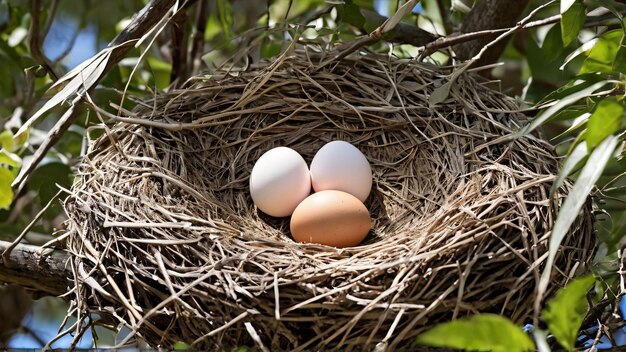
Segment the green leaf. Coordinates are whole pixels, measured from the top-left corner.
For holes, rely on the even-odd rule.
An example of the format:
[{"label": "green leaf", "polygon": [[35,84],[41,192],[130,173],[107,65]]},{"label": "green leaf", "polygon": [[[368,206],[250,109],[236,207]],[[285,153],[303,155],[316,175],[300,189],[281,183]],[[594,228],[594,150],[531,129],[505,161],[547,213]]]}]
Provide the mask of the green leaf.
[{"label": "green leaf", "polygon": [[6,130],[1,133],[0,134],[0,145],[2,149],[10,151],[14,151],[14,147],[15,143],[13,136],[13,135],[10,131]]},{"label": "green leaf", "polygon": [[619,48],[615,56],[615,58],[613,62],[612,69],[613,71],[620,72],[626,74],[626,35],[624,36],[622,36],[622,37]]},{"label": "green leaf", "polygon": [[579,329],[588,308],[586,298],[586,294],[593,285],[595,281],[594,276],[585,276],[572,281],[564,288],[558,291],[555,297],[549,301],[547,307],[542,313],[542,319],[547,325],[549,330],[560,344],[566,349],[570,351],[575,350],[575,344]]},{"label": "green leaf", "polygon": [[179,341],[175,343],[173,347],[174,350],[189,350],[190,348],[190,347],[187,343],[180,341]]},{"label": "green leaf", "polygon": [[528,134],[539,126],[548,121],[562,109],[567,106],[576,102],[577,101],[590,95],[610,82],[607,81],[602,81],[575,92],[559,100],[553,105],[548,108],[541,113],[527,125],[518,133],[518,137]]},{"label": "green leaf", "polygon": [[597,145],[608,136],[613,134],[619,129],[621,120],[624,112],[624,106],[618,102],[613,98],[605,98],[598,103],[596,108],[590,117],[587,123],[587,130],[585,134],[585,139],[589,150],[593,149]]},{"label": "green leaf", "polygon": [[10,170],[4,168],[0,168],[0,209],[6,209],[6,210],[10,209],[13,197],[13,191],[11,187],[11,183],[12,183],[15,177]]},{"label": "green leaf", "polygon": [[37,194],[41,205],[46,205],[54,196],[58,192],[57,184],[65,188],[69,188],[71,184],[70,178],[71,174],[71,170],[69,166],[59,162],[54,161],[48,163],[42,164],[35,170],[28,185],[29,189],[34,190]]},{"label": "green leaf", "polygon": [[562,14],[566,12],[576,1],[577,0],[561,0],[560,3],[560,13]]},{"label": "green leaf", "polygon": [[592,49],[587,53],[587,57],[580,70],[580,73],[593,73],[598,72],[605,73],[609,73],[613,72],[613,64],[620,48],[620,44],[624,33],[623,30],[614,30],[607,33],[598,39]]},{"label": "green leaf", "polygon": [[283,46],[279,43],[275,42],[272,42],[262,45],[261,50],[261,56],[264,58],[269,58],[277,56],[281,53],[282,47]]},{"label": "green leaf", "polygon": [[571,152],[565,161],[560,172],[551,189],[551,195],[553,195],[556,190],[561,187],[564,181],[587,155],[587,148],[585,143],[578,143]]},{"label": "green leaf", "polygon": [[543,58],[544,62],[551,62],[557,58],[563,51],[565,46],[562,39],[562,30],[560,26],[556,25],[549,30],[544,39],[541,49],[543,54]]},{"label": "green leaf", "polygon": [[417,344],[439,347],[446,347],[455,349],[488,351],[499,352],[531,351],[535,349],[532,341],[529,336],[507,318],[493,314],[480,314],[471,317],[437,325],[432,329],[418,336],[416,340]]},{"label": "green leaf", "polygon": [[21,159],[16,155],[7,151],[7,150],[2,149],[1,151],[0,149],[0,166],[4,165],[7,166],[14,167],[18,167],[21,163]]},{"label": "green leaf", "polygon": [[346,1],[345,5],[337,7],[338,13],[338,17],[340,21],[347,23],[354,26],[358,28],[363,28],[365,22],[365,18],[360,11],[359,6],[355,4],[350,1]]},{"label": "green leaf", "polygon": [[434,89],[429,98],[429,105],[432,106],[441,103],[445,101],[449,95],[451,87],[459,76],[469,68],[468,64],[465,63],[460,65],[452,72],[447,81],[440,86]]},{"label": "green leaf", "polygon": [[572,224],[577,217],[590,192],[605,168],[619,142],[618,136],[609,136],[595,149],[589,157],[571,191],[565,200],[558,214],[550,236],[549,249],[548,257],[546,263],[540,282],[538,290],[539,296],[542,296],[545,292],[551,276],[552,267],[557,253],[561,250],[560,245]]},{"label": "green leaf", "polygon": [[227,39],[232,39],[233,36],[232,32],[233,28],[233,13],[232,9],[231,0],[217,0],[218,15],[219,21],[222,28],[223,33]]},{"label": "green leaf", "polygon": [[563,47],[567,47],[578,35],[583,26],[586,15],[585,12],[585,7],[582,3],[582,1],[575,1],[569,8],[566,12],[562,13],[562,18],[560,26],[561,30],[562,39]]}]

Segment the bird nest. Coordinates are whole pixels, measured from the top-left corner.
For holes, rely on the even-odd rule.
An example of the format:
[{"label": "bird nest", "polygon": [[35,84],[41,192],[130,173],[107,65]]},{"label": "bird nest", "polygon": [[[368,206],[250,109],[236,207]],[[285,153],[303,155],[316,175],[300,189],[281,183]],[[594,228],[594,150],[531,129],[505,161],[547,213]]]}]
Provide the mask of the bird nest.
[{"label": "bird nest", "polygon": [[[527,121],[514,100],[484,86],[484,82],[470,74],[458,77],[444,103],[430,106],[428,96],[450,76],[447,70],[409,60],[362,53],[331,61],[322,53],[301,47],[271,63],[219,70],[210,76],[195,77],[182,88],[139,102],[133,111],[122,111],[92,144],[79,169],[79,178],[65,204],[68,214],[69,246],[76,281],[75,304],[82,322],[90,311],[127,327],[154,345],[169,347],[181,340],[203,350],[255,345],[262,350],[381,347],[391,349],[410,345],[416,335],[439,322],[481,312],[499,313],[521,323],[532,318],[536,287],[546,259],[549,236],[557,212],[569,188],[567,183],[552,196],[549,191],[559,167],[551,145],[535,137],[505,138]],[[250,172],[256,160],[272,147],[287,146],[299,152],[309,162],[322,145],[333,140],[349,141],[368,157],[373,173],[373,190],[365,203],[372,217],[372,228],[362,245],[340,249],[323,245],[295,243],[289,232],[289,218],[271,218],[256,210],[248,190]],[[565,238],[555,260],[547,296],[563,285],[590,260],[594,247],[591,210],[589,201]]]}]

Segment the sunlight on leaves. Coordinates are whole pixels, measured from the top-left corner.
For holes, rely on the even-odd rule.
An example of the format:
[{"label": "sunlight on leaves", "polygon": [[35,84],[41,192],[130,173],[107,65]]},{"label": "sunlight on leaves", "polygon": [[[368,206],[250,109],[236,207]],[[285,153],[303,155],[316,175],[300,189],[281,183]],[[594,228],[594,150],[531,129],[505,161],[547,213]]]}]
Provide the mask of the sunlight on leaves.
[{"label": "sunlight on leaves", "polygon": [[558,175],[556,180],[553,185],[551,191],[552,196],[556,190],[561,187],[566,178],[572,173],[575,168],[587,155],[587,148],[585,143],[578,143],[575,147],[571,152],[563,164],[561,170]]},{"label": "sunlight on leaves", "polygon": [[570,6],[566,12],[562,13],[562,19],[560,24],[563,47],[567,47],[578,35],[583,26],[585,19],[585,7],[582,3],[582,1],[576,1],[572,4]]},{"label": "sunlight on leaves", "polygon": [[564,288],[558,291],[555,297],[549,301],[547,306],[542,313],[542,320],[547,324],[550,331],[559,343],[566,349],[571,351],[575,349],[575,343],[580,326],[587,311],[587,307],[586,294],[595,282],[594,276],[585,276],[572,281]]},{"label": "sunlight on leaves", "polygon": [[589,150],[593,149],[597,145],[608,136],[613,134],[619,129],[624,110],[624,106],[612,98],[606,98],[599,102],[595,110],[592,114],[587,123],[587,130],[585,134],[585,139]]},{"label": "sunlight on leaves", "polygon": [[614,62],[622,41],[623,34],[623,30],[613,30],[600,37],[591,50],[587,54],[587,58],[584,62],[580,70],[580,73],[596,72],[609,73],[613,72],[613,64]]},{"label": "sunlight on leaves", "polygon": [[573,93],[557,101],[556,103],[545,110],[540,114],[529,124],[524,127],[517,135],[521,137],[529,133],[555,116],[561,109],[578,101],[590,95],[597,90],[610,83],[606,81],[601,81],[579,91]]},{"label": "sunlight on leaves", "polygon": [[564,202],[559,212],[550,236],[548,259],[540,281],[539,290],[539,296],[542,296],[546,290],[550,280],[553,263],[557,253],[560,249],[560,245],[572,224],[577,217],[581,209],[593,187],[601,175],[606,165],[611,158],[619,140],[617,136],[609,136],[593,151],[581,172],[570,193]]},{"label": "sunlight on leaves", "polygon": [[5,168],[0,168],[0,209],[6,209],[6,210],[10,209],[13,197],[13,191],[11,187],[11,183],[13,182],[14,177],[15,177],[11,171]]},{"label": "sunlight on leaves", "polygon": [[416,340],[417,344],[438,347],[444,347],[468,350],[475,350],[501,352],[531,351],[535,349],[532,341],[529,336],[507,318],[493,314],[480,314],[471,317],[437,325],[432,329],[418,336]]}]

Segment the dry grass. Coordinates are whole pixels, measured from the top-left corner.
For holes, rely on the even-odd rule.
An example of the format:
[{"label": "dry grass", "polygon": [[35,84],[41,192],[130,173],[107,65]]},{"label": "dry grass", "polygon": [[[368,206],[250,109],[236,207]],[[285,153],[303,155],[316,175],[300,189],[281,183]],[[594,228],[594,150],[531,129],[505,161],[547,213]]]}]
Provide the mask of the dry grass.
[{"label": "dry grass", "polygon": [[[532,319],[534,294],[547,253],[547,238],[568,185],[551,199],[548,194],[558,165],[550,144],[534,138],[502,139],[526,121],[513,100],[485,87],[471,75],[461,75],[444,104],[429,107],[428,96],[446,80],[446,72],[428,65],[371,54],[355,54],[321,67],[327,56],[302,46],[268,66],[260,65],[194,79],[183,88],[142,102],[133,112],[124,111],[112,129],[93,143],[79,170],[80,177],[65,205],[70,216],[68,249],[74,254],[76,307],[84,320],[87,311],[105,314],[132,327],[149,342],[167,347],[182,339],[200,350],[249,344],[263,350],[325,348],[395,348],[409,345],[417,334],[438,322],[478,312],[499,312],[521,323]],[[369,158],[374,174],[374,188],[366,204],[373,217],[373,227],[364,245],[345,249],[294,243],[289,233],[288,219],[274,219],[257,212],[248,193],[248,176],[255,161],[271,147],[288,146],[300,152],[308,162],[324,143],[338,139],[352,142]],[[567,282],[590,259],[594,247],[590,206],[585,207],[558,254],[549,294]]]}]

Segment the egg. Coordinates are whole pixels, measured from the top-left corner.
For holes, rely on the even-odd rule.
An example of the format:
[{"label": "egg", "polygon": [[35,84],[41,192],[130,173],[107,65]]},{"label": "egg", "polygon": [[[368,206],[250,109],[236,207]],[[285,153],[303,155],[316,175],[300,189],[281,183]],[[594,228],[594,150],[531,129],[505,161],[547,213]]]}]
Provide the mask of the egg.
[{"label": "egg", "polygon": [[337,247],[350,247],[359,245],[367,235],[371,227],[371,219],[368,210],[360,200],[352,195],[345,192],[334,190],[326,190],[312,194],[300,203],[292,214],[290,228],[293,238],[298,242],[314,243]]},{"label": "egg", "polygon": [[370,165],[367,159],[356,147],[349,143],[344,141],[333,141],[326,144],[315,154],[310,167],[312,187],[317,192],[325,190],[337,190],[346,192],[353,195],[361,201],[364,202],[371,190],[372,184],[372,173]]},{"label": "egg", "polygon": [[252,199],[254,203],[262,212],[275,217],[283,217],[291,215],[294,210],[310,193],[311,189],[310,174],[307,164],[300,154],[291,148],[283,147],[277,147],[266,152],[256,162],[251,172],[249,186]]}]

